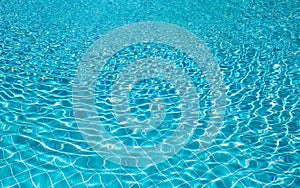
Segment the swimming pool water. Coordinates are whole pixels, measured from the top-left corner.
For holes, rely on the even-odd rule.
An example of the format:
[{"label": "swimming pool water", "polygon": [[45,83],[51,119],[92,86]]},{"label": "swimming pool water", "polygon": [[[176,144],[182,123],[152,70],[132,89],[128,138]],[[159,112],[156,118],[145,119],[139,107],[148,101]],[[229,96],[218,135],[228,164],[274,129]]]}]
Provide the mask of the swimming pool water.
[{"label": "swimming pool water", "polygon": [[[300,23],[300,4],[299,0],[281,1],[219,1],[201,0],[167,1],[114,0],[61,1],[42,0],[22,1],[1,1],[0,12],[0,180],[0,187],[249,187],[300,187]],[[132,85],[131,91],[129,96],[131,111],[140,122],[146,121],[151,115],[149,103],[159,97],[163,99],[167,112],[164,120],[157,128],[145,133],[137,133],[119,125],[112,108],[109,99],[113,84],[124,67],[151,56],[162,58],[182,69],[192,79],[199,97],[199,124],[190,139],[175,155],[164,161],[143,167],[130,167],[114,163],[97,154],[82,135],[75,118],[73,104],[73,87],[77,69],[88,50],[101,36],[123,25],[148,21],[156,21],[174,24],[191,31],[208,47],[219,65],[226,91],[226,109],[220,132],[205,150],[199,151],[200,144],[211,116],[213,103],[211,89],[202,71],[186,53],[165,44],[145,43],[126,47],[114,55],[105,65],[97,80],[95,91],[95,107],[99,118],[103,120],[106,131],[113,137],[129,146],[147,147],[158,144],[168,139],[175,130],[182,115],[180,108],[180,97],[171,84],[164,79],[146,79]]]}]

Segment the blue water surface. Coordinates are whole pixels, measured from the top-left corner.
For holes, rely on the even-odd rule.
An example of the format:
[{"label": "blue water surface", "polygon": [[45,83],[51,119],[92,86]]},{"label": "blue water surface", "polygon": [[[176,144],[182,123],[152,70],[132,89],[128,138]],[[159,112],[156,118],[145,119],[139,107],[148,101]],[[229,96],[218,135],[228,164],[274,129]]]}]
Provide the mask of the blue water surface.
[{"label": "blue water surface", "polygon": [[[283,1],[265,0],[239,1],[235,0],[167,0],[126,0],[59,0],[55,1],[49,0],[12,0],[8,1],[0,0],[0,187],[175,187],[300,187],[300,17],[300,0]],[[123,65],[117,62],[118,58],[134,63],[134,56],[142,57],[152,54],[166,58],[178,66],[183,67],[196,85],[201,99],[199,103],[201,112],[199,120],[204,125],[195,131],[193,136],[180,152],[166,161],[143,168],[137,168],[120,166],[102,158],[85,142],[76,124],[72,106],[72,86],[76,71],[82,57],[93,43],[102,35],[118,27],[128,24],[142,21],[160,21],[174,24],[187,29],[194,33],[208,46],[218,62],[224,77],[227,99],[225,118],[220,133],[206,150],[199,152],[199,141],[209,120],[211,103],[209,95],[209,88],[199,69],[183,54],[167,46],[152,44],[146,51],[144,44],[120,52],[105,65],[109,68],[115,66],[117,72]],[[146,145],[159,143],[168,138],[180,118],[179,97],[164,80],[145,80],[133,86],[133,90],[130,96],[132,106],[148,103],[141,98],[153,99],[157,95],[165,97],[165,101],[173,99],[168,108],[167,121],[151,133],[143,136],[121,130],[109,114],[105,114],[103,110],[110,110],[109,104],[102,105],[108,94],[115,72],[110,72],[110,77],[100,76],[95,92],[97,96],[95,102],[98,114],[106,118],[107,130],[113,136],[129,145]],[[141,118],[148,118],[142,107],[135,112]],[[177,59],[185,59],[184,64]]]}]

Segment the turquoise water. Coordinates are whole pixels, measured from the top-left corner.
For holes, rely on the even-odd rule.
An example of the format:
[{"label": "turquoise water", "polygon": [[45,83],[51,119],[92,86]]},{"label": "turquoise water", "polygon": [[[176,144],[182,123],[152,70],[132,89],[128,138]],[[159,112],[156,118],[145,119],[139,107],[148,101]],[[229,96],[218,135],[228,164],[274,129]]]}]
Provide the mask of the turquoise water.
[{"label": "turquoise water", "polygon": [[[190,0],[180,1],[124,1],[120,0],[112,1],[97,0],[79,1],[52,1],[48,0],[34,1],[13,1],[1,1],[0,14],[0,187],[7,187],[252,187],[300,187],[300,49],[300,4],[299,0],[283,1],[194,1]],[[107,63],[98,78],[95,90],[95,108],[100,119],[104,120],[106,131],[113,137],[129,146],[145,147],[155,145],[167,140],[176,129],[182,115],[180,108],[180,98],[170,83],[165,80],[155,79],[142,80],[133,84],[129,98],[131,110],[140,122],[150,118],[149,102],[160,96],[164,101],[167,111],[164,121],[156,128],[143,135],[120,126],[114,116],[109,97],[114,80],[127,64],[133,64],[139,59],[151,56],[161,57],[183,69],[193,82],[199,97],[199,122],[202,126],[197,127],[189,140],[178,153],[166,160],[156,164],[143,167],[132,167],[116,164],[99,155],[87,143],[77,125],[72,102],[73,84],[77,69],[87,51],[101,36],[123,25],[146,21],[157,21],[175,24],[192,32],[209,48],[219,65],[226,90],[226,109],[220,132],[204,151],[199,151],[199,147],[212,113],[211,90],[202,72],[188,55],[167,45],[151,43],[127,47],[115,54]]]}]

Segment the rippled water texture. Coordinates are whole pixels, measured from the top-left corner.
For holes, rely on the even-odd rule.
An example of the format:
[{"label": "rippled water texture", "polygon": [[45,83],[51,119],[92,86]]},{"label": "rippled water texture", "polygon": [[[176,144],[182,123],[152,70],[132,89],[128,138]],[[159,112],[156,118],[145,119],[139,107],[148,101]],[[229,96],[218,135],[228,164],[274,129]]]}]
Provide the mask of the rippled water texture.
[{"label": "rippled water texture", "polygon": [[[43,0],[39,1],[0,1],[0,176],[0,187],[202,187],[300,187],[300,26],[300,0],[280,1],[199,1],[192,0],[178,1],[141,0],[115,1],[90,0],[86,1]],[[120,126],[113,115],[109,94],[114,80],[125,65],[134,63],[140,58],[155,56],[165,59],[184,70],[194,83],[200,100],[199,125],[188,143],[174,156],[163,162],[141,168],[121,166],[99,156],[87,143],[81,134],[74,117],[72,102],[72,86],[78,66],[83,56],[99,37],[116,28],[127,24],[144,21],[159,21],[175,24],[194,33],[208,46],[215,57],[223,73],[227,99],[225,118],[219,134],[205,151],[199,151],[199,144],[210,119],[212,102],[210,95],[210,88],[202,72],[187,55],[167,45],[151,43],[127,47],[113,56],[107,63],[98,78],[95,90],[95,107],[99,117],[105,122],[105,129],[113,137],[129,146],[147,147],[163,142],[175,131],[181,116],[180,105],[180,98],[170,83],[159,79],[149,79],[133,84],[129,97],[131,110],[137,121],[146,122],[151,113],[150,102],[159,96],[164,101],[167,112],[165,120],[157,128],[145,133],[138,133]]]}]

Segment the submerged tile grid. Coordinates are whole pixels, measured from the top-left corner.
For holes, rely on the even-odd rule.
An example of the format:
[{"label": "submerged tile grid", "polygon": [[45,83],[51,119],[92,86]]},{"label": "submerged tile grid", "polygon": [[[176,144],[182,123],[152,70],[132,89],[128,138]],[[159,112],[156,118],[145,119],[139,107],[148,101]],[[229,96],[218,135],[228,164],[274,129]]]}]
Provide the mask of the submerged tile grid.
[{"label": "submerged tile grid", "polygon": [[[92,1],[86,3],[57,1],[24,2],[20,4],[10,1],[0,8],[1,13],[0,42],[0,102],[1,124],[0,185],[4,187],[11,186],[21,187],[32,186],[40,187],[95,186],[142,186],[153,187],[160,186],[189,187],[193,185],[217,187],[231,186],[244,187],[254,186],[265,187],[280,185],[284,187],[298,187],[300,178],[299,153],[300,138],[299,127],[299,86],[299,10],[298,1],[281,2],[265,1],[256,1],[249,3],[234,3],[225,1],[212,3],[208,1],[200,3],[187,1],[181,4],[175,1],[165,2],[157,1],[144,6],[138,1],[128,3],[114,2],[109,3]],[[198,139],[197,135],[177,156],[164,163],[144,169],[135,169],[120,167],[103,160],[90,149],[78,132],[72,112],[71,93],[71,86],[75,71],[82,55],[98,36],[120,25],[144,20],[159,20],[177,24],[193,31],[210,46],[220,63],[221,68],[225,75],[224,79],[228,88],[228,101],[226,119],[221,133],[206,152],[197,153]]]}]

